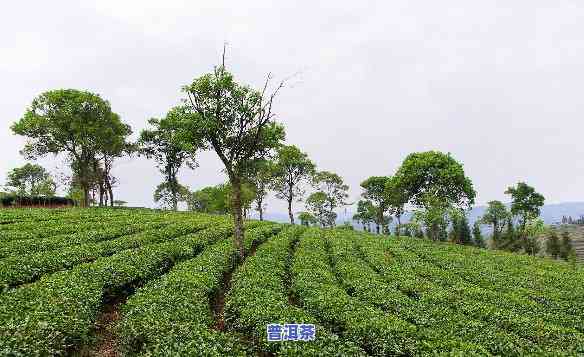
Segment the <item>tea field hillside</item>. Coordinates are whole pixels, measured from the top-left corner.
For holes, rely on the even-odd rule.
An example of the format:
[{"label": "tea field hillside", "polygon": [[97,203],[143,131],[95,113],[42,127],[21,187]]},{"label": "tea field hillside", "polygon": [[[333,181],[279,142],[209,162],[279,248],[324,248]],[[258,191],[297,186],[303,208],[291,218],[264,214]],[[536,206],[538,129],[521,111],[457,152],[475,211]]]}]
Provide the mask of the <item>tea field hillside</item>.
[{"label": "tea field hillside", "polygon": [[[247,257],[239,263],[231,237],[233,229],[230,217],[139,209],[9,209],[0,211],[0,356],[56,355],[108,356],[241,355],[299,355],[374,356],[447,354],[468,355],[584,355],[584,274],[582,269],[549,260],[411,238],[379,236],[348,230],[311,228],[247,220],[245,242]],[[306,341],[267,342],[267,324],[315,324],[315,340]]]}]

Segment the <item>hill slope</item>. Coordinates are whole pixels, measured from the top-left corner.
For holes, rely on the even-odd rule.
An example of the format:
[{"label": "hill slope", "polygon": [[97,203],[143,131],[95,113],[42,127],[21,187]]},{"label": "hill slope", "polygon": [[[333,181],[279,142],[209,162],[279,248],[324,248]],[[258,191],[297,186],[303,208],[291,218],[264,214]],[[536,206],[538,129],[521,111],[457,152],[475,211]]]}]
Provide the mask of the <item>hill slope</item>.
[{"label": "hill slope", "polygon": [[[109,355],[122,352],[128,355],[299,355],[421,355],[443,352],[466,354],[502,355],[584,353],[584,273],[562,262],[410,238],[381,237],[353,231],[295,227],[268,222],[247,222],[245,246],[248,253],[244,262],[235,261],[235,249],[230,238],[233,229],[229,217],[143,210],[75,209],[67,210],[0,210],[0,355],[75,354]],[[270,338],[301,339],[305,341],[267,342],[267,324],[297,323],[303,326],[271,325]],[[310,323],[317,331],[311,336]]]}]

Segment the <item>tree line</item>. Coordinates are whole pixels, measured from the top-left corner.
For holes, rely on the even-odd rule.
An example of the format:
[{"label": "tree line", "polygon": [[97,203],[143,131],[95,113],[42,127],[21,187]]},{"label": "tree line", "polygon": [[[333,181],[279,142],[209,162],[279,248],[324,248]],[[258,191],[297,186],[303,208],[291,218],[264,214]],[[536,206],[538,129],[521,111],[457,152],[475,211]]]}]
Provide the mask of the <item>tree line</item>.
[{"label": "tree line", "polygon": [[[297,214],[301,224],[334,227],[337,218],[336,209],[347,204],[349,188],[338,174],[325,170],[319,171],[313,161],[297,146],[285,144],[285,127],[276,121],[273,104],[285,81],[272,86],[270,74],[259,90],[237,82],[223,62],[211,72],[198,77],[182,88],[182,103],[170,109],[164,117],[148,119],[148,127],[140,132],[136,142],[129,140],[132,130],[112,109],[110,103],[97,94],[75,89],[50,90],[36,97],[20,119],[11,126],[12,131],[27,138],[26,146],[20,152],[29,160],[52,154],[65,154],[72,173],[67,179],[69,196],[78,198],[82,207],[116,204],[113,189],[117,181],[112,171],[116,159],[129,155],[143,156],[154,161],[163,179],[153,192],[154,200],[163,207],[176,210],[183,201],[189,210],[211,213],[231,213],[234,223],[234,238],[240,257],[244,255],[242,242],[244,218],[251,209],[256,210],[262,220],[266,209],[266,196],[271,192],[286,202],[290,224],[296,224],[294,204],[304,200],[305,210]],[[470,229],[466,213],[474,203],[476,195],[472,182],[465,174],[463,166],[450,155],[435,151],[409,154],[392,176],[371,176],[361,183],[362,193],[353,219],[367,230],[390,235],[390,223],[396,222],[394,234],[486,247],[479,224],[492,224],[491,247],[534,254],[539,250],[536,236],[541,232],[543,223],[537,218],[545,198],[523,181],[505,191],[512,199],[510,212],[500,201],[491,201],[484,216]],[[222,163],[228,181],[223,184],[192,191],[178,181],[178,174],[182,168],[197,169],[197,156],[203,151],[214,151]],[[40,165],[27,164],[10,172],[7,184],[21,194],[39,195],[54,195],[55,182]],[[402,224],[402,218],[407,211],[411,220]]]}]

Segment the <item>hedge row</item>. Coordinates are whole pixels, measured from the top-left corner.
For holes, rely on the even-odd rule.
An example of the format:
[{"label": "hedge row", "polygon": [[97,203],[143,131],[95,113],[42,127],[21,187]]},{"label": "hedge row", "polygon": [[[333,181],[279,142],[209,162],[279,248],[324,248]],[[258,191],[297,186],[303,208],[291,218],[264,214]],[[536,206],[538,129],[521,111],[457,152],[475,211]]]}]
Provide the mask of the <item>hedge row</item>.
[{"label": "hedge row", "polygon": [[[252,336],[263,352],[294,356],[301,355],[334,355],[343,356],[348,355],[355,356],[364,355],[363,351],[353,344],[340,339],[326,330],[323,326],[319,326],[316,318],[300,308],[289,303],[286,283],[290,258],[291,249],[298,240],[304,229],[300,227],[290,227],[259,248],[254,256],[247,259],[234,275],[232,288],[228,296],[225,310],[227,322],[230,328]],[[307,323],[316,324],[316,340],[308,342],[267,342],[266,326],[272,323]]]},{"label": "hedge row", "polygon": [[303,235],[298,246],[292,267],[294,292],[306,310],[324,323],[338,328],[341,335],[361,346],[369,354],[382,356],[410,354],[414,353],[415,339],[415,326],[381,310],[370,306],[351,296],[340,286],[336,277],[332,272],[328,255],[326,249],[326,240],[335,238],[342,231],[327,231],[310,229]]},{"label": "hedge row", "polygon": [[[41,221],[24,222],[0,226],[0,242],[21,241],[35,239],[49,238],[54,236],[88,230],[110,225],[122,224],[129,219],[154,219],[151,215],[146,215],[141,218],[136,215],[121,214],[115,215],[101,215],[86,217],[76,217],[69,219],[64,219]],[[162,217],[155,219],[162,220]]]},{"label": "hedge row", "polygon": [[[533,311],[535,303],[503,295],[467,283],[458,272],[440,269],[420,259],[418,255],[410,251],[417,242],[403,241],[381,242],[370,239],[357,241],[366,259],[394,289],[398,289],[410,296],[416,296],[416,308],[408,309],[398,305],[400,310],[400,316],[406,317],[426,312],[435,315],[426,329],[435,333],[448,326],[453,329],[453,333],[469,341],[476,341],[494,353],[509,355],[513,354],[556,353],[563,351],[582,351],[583,336],[575,329],[555,325],[553,316],[545,317]],[[460,319],[465,318],[470,323],[466,326],[455,327]],[[460,331],[467,333],[476,328],[476,337],[461,335]],[[440,313],[446,317],[441,319]]]},{"label": "hedge row", "polygon": [[165,273],[175,262],[193,257],[209,244],[230,235],[232,231],[232,224],[221,224],[195,234],[182,237],[174,241],[149,245],[139,249],[127,251],[108,257],[101,258],[92,263],[79,265],[70,271],[60,272],[43,278],[37,282],[4,294],[0,306],[0,351],[5,354],[40,355],[56,355],[73,353],[73,347],[89,343],[93,324],[102,305],[102,299],[107,296],[119,294],[121,290],[126,289]]},{"label": "hedge row", "polygon": [[[425,283],[415,277],[404,275],[399,270],[391,274],[392,285],[387,283],[356,253],[354,235],[331,240],[331,255],[335,262],[334,266],[347,289],[356,297],[370,305],[378,307],[414,324],[417,328],[416,348],[419,354],[461,352],[482,354],[489,353],[499,355],[517,355],[525,351],[534,352],[532,343],[484,321],[473,319],[457,311],[454,307],[443,295],[444,291],[439,288],[433,291],[425,290],[419,296],[408,287]],[[360,239],[359,244],[367,244],[364,241],[371,238]]]},{"label": "hedge row", "polygon": [[[147,284],[131,297],[123,307],[123,319],[118,330],[121,337],[123,350],[126,354],[171,355],[229,355],[246,354],[246,350],[239,340],[228,334],[210,330],[214,320],[210,305],[211,298],[221,287],[223,274],[234,267],[237,257],[232,239],[224,239],[207,248],[196,258],[179,263],[167,274]],[[248,252],[252,245],[260,244],[280,230],[281,226],[267,223],[245,232],[245,246]]]},{"label": "hedge row", "polygon": [[13,286],[33,281],[44,274],[70,268],[79,264],[96,260],[100,257],[111,255],[124,250],[136,248],[149,244],[158,243],[173,239],[177,237],[199,231],[209,226],[225,220],[219,218],[213,219],[209,218],[203,219],[194,218],[180,223],[174,223],[159,229],[152,229],[135,234],[121,237],[116,239],[102,242],[82,244],[65,248],[60,250],[34,253],[0,259],[0,290]]},{"label": "hedge row", "polygon": [[115,239],[119,237],[138,233],[143,231],[162,228],[170,223],[157,222],[158,220],[140,221],[140,219],[133,218],[129,218],[122,222],[104,222],[101,224],[92,224],[86,229],[82,229],[71,233],[67,233],[45,238],[20,240],[4,242],[0,247],[0,259],[6,257],[43,252],[89,243],[95,243],[103,241]]},{"label": "hedge row", "polygon": [[40,196],[28,196],[8,195],[0,198],[0,205],[4,207],[17,206],[35,206],[39,205],[44,206],[75,206],[75,201],[69,198],[53,196],[54,197]]}]

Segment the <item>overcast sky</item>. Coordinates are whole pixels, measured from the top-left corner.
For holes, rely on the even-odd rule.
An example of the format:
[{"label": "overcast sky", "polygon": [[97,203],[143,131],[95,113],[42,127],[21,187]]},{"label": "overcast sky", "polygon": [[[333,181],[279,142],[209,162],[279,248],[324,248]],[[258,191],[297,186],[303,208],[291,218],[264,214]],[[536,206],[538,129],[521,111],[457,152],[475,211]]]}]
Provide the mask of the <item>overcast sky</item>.
[{"label": "overcast sky", "polygon": [[[94,1],[22,1],[5,3],[0,14],[0,175],[25,162],[18,152],[25,141],[8,130],[11,123],[19,119],[34,97],[46,90],[61,88],[85,89],[101,94],[137,134],[149,117],[160,117],[181,99],[180,87],[213,68],[219,61],[223,42],[228,42],[227,64],[238,80],[259,87],[269,71],[280,79],[296,74],[276,102],[277,119],[286,125],[287,141],[309,153],[320,169],[335,171],[350,185],[352,200],[360,195],[359,182],[371,175],[391,175],[409,152],[435,149],[450,153],[462,162],[478,193],[478,204],[494,199],[507,200],[503,192],[506,187],[524,179],[545,195],[548,203],[584,200],[584,129],[584,4],[579,1],[538,1],[530,0],[498,1],[287,1],[143,1]],[[152,191],[162,178],[152,162],[141,159],[118,161],[114,173],[121,182],[116,195],[132,205],[152,206]],[[210,153],[200,156],[200,167],[194,172],[183,171],[181,182],[193,189],[225,181],[219,161]],[[48,157],[40,162],[53,172],[63,171],[60,161]],[[284,204],[272,201],[269,210],[284,211]]]}]

